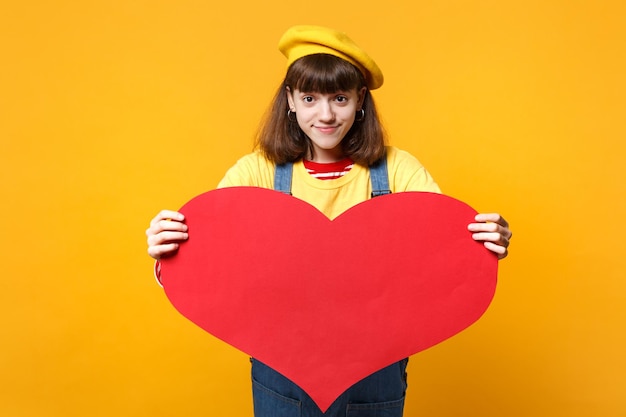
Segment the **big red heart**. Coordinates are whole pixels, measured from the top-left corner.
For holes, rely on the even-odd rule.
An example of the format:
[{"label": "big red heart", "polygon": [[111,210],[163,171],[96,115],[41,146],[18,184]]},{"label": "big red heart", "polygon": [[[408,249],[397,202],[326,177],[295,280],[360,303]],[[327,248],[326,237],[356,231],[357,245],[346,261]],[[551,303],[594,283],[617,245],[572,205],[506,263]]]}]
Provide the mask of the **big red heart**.
[{"label": "big red heart", "polygon": [[181,209],[189,228],[189,240],[182,244],[178,254],[162,261],[162,279],[167,296],[178,311],[206,331],[272,367],[305,390],[323,412],[350,386],[379,369],[434,345],[458,333],[480,318],[491,302],[496,286],[497,258],[472,238],[466,227],[477,213],[464,203],[443,195],[427,193],[398,193],[375,198],[355,206],[332,221],[312,206],[293,197],[271,190],[247,187],[214,190],[194,198]]}]

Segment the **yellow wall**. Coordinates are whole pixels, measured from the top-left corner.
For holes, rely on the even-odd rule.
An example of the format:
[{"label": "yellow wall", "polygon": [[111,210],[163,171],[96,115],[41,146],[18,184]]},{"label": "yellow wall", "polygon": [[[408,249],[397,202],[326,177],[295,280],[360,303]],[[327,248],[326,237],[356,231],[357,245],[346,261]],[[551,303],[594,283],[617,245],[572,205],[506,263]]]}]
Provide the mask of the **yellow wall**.
[{"label": "yellow wall", "polygon": [[344,29],[376,59],[385,72],[387,84],[375,94],[394,144],[418,155],[448,193],[483,211],[500,210],[510,220],[515,234],[511,256],[500,265],[500,285],[493,305],[481,321],[461,335],[411,359],[407,416],[605,417],[626,415],[626,259],[624,248],[626,114],[624,1],[524,1],[404,1],[232,2],[143,0],[3,2],[0,6],[0,160],[1,236],[0,415],[14,417],[83,416],[237,416],[252,415],[247,357],[199,330],[174,311],[153,281],[143,233],[158,208],[177,208],[190,198],[213,187],[236,158],[250,150],[252,133],[285,68],[275,44],[290,24],[321,24]]}]

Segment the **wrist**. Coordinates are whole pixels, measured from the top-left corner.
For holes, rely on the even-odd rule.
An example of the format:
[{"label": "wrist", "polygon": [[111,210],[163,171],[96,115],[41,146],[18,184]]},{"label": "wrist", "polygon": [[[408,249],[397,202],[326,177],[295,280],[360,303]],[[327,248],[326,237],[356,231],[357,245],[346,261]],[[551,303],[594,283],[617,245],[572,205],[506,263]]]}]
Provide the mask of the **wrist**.
[{"label": "wrist", "polygon": [[154,266],[154,276],[159,286],[163,287],[163,285],[161,279],[161,264],[159,260],[156,260]]}]

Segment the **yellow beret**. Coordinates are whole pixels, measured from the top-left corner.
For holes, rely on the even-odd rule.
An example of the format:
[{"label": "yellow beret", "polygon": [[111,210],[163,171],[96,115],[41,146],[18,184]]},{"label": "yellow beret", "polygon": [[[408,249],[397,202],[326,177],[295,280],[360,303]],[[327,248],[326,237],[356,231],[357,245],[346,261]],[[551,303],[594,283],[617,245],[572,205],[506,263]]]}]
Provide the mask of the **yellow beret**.
[{"label": "yellow beret", "polygon": [[308,25],[293,26],[285,32],[279,42],[279,49],[288,59],[288,67],[295,61],[304,56],[322,53],[334,55],[347,61],[354,65],[362,72],[365,77],[368,88],[372,90],[381,86],[384,80],[382,72],[375,62],[357,45],[344,33],[324,27]]}]

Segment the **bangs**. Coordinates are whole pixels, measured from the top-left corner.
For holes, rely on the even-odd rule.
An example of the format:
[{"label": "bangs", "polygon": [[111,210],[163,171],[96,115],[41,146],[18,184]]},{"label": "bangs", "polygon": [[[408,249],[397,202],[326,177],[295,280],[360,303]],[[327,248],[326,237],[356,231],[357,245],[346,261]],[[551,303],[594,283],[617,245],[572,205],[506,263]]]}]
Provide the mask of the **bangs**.
[{"label": "bangs", "polygon": [[326,94],[341,91],[348,91],[354,89],[358,89],[366,84],[364,77],[356,67],[343,59],[327,54],[315,54],[302,57],[297,60],[290,66],[285,79],[287,85],[294,89],[304,92],[314,92]]}]

